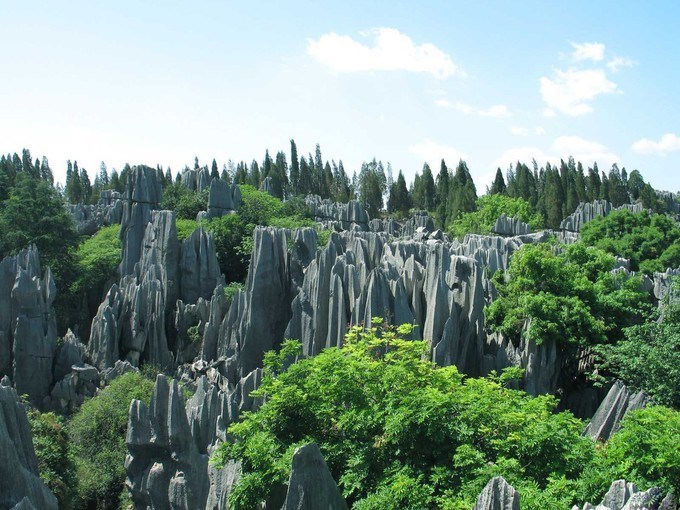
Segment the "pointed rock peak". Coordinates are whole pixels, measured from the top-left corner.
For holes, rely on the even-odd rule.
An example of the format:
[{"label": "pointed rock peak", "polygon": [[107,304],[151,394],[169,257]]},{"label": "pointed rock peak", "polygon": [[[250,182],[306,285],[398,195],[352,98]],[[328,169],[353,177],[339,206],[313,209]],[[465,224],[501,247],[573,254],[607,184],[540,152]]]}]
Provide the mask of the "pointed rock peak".
[{"label": "pointed rock peak", "polygon": [[520,510],[520,494],[502,477],[493,477],[487,484],[478,498],[473,510]]},{"label": "pointed rock peak", "polygon": [[297,449],[293,457],[287,494],[282,510],[346,510],[347,506],[324,460],[318,445],[313,442]]}]

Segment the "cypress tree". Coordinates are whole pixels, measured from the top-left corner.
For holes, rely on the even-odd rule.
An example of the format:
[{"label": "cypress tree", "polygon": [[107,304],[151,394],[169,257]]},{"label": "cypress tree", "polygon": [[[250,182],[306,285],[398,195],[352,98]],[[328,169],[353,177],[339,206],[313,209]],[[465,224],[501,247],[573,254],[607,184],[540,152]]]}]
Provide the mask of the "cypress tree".
[{"label": "cypress tree", "polygon": [[506,184],[500,167],[497,170],[494,180],[491,187],[489,191],[490,194],[505,194],[507,190]]}]

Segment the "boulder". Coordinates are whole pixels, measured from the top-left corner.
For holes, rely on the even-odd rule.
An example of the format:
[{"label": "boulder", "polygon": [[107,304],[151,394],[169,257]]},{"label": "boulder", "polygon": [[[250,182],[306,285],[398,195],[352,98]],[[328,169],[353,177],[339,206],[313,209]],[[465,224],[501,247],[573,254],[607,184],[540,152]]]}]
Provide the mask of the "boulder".
[{"label": "boulder", "polygon": [[520,510],[520,496],[518,492],[501,477],[493,477],[487,484],[477,500],[473,510]]},{"label": "boulder", "polygon": [[617,380],[613,385],[600,405],[585,430],[585,434],[594,439],[594,440],[607,441],[611,436],[619,427],[622,420],[629,411],[643,408],[649,403],[650,399],[644,392],[631,392],[622,382]]}]

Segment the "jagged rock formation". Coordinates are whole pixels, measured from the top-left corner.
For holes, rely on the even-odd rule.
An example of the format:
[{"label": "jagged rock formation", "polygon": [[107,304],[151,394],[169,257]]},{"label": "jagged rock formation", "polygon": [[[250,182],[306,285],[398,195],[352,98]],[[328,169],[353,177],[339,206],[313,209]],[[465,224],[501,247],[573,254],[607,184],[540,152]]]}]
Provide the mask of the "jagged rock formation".
[{"label": "jagged rock formation", "polygon": [[239,209],[241,202],[241,194],[239,186],[235,183],[230,187],[227,182],[221,179],[213,179],[210,184],[210,188],[208,200],[207,217],[209,219],[223,216],[227,214],[231,214]]},{"label": "jagged rock formation", "polygon": [[[584,506],[582,510],[675,510],[676,506],[676,502],[673,494],[665,494],[663,490],[657,487],[650,488],[646,491],[641,491],[632,483],[628,483],[624,480],[618,480],[612,483],[602,502],[596,507],[587,502]],[[579,510],[579,507],[575,506],[571,510]]]},{"label": "jagged rock formation", "polygon": [[178,383],[161,375],[157,377],[151,402],[148,408],[141,402],[136,400],[131,403],[126,441],[128,452],[126,459],[127,484],[130,489],[136,508],[153,508],[157,510],[176,508],[196,510],[226,508],[226,499],[240,475],[240,466],[236,463],[231,463],[221,470],[208,465],[208,460],[219,440],[225,441],[227,426],[237,419],[242,411],[256,409],[261,402],[250,397],[250,392],[259,386],[261,379],[261,370],[256,370],[227,391],[220,390],[217,385],[209,383],[206,376],[200,377],[196,385],[196,392],[184,405],[182,390]]},{"label": "jagged rock formation", "polygon": [[180,175],[180,179],[182,183],[187,189],[200,192],[210,187],[211,181],[210,173],[206,167],[194,169],[185,168]]},{"label": "jagged rock formation", "polygon": [[145,166],[136,166],[131,169],[123,201],[123,213],[121,221],[120,237],[123,249],[122,259],[119,271],[121,277],[133,274],[136,264],[140,258],[142,250],[142,242],[147,225],[151,220],[151,211],[158,208],[162,197],[162,185],[155,170]]},{"label": "jagged rock formation", "polygon": [[57,499],[45,485],[39,477],[38,464],[33,445],[30,427],[24,408],[15,390],[8,386],[0,385],[0,508],[4,509],[17,508],[37,508],[43,510],[57,510]]},{"label": "jagged rock formation", "polygon": [[121,223],[123,212],[123,203],[121,199],[121,194],[112,190],[106,190],[101,193],[100,198],[97,204],[91,205],[78,204],[74,205],[69,205],[69,210],[75,222],[76,229],[80,235],[94,235],[101,227]]},{"label": "jagged rock formation", "polygon": [[365,210],[358,201],[352,200],[346,204],[342,203],[335,203],[327,199],[322,199],[316,195],[308,195],[305,200],[306,203],[314,220],[321,223],[328,228],[332,228],[339,231],[343,230],[364,231],[368,231],[369,216]]},{"label": "jagged rock formation", "polygon": [[664,300],[671,290],[673,278],[674,279],[680,278],[680,268],[668,269],[663,273],[654,273],[652,285],[653,285],[653,293],[655,298],[662,304]]},{"label": "jagged rock formation", "polygon": [[406,237],[413,237],[421,228],[420,232],[424,232],[429,233],[435,230],[434,222],[426,210],[414,210],[411,218],[408,219],[403,225],[401,232],[401,236]]},{"label": "jagged rock formation", "polygon": [[520,494],[510,485],[506,481],[503,477],[493,477],[487,484],[477,500],[473,510],[520,510]]},{"label": "jagged rock formation", "polygon": [[630,391],[622,382],[617,380],[612,386],[605,398],[598,408],[585,430],[585,434],[594,439],[604,441],[608,440],[611,436],[619,427],[622,420],[628,412],[645,407],[651,399],[642,391],[635,393]]},{"label": "jagged rock formation", "polygon": [[33,245],[14,256],[6,257],[0,264],[0,376],[10,375],[14,385],[20,394],[28,394],[31,401],[38,404],[47,396],[53,380],[52,365],[57,346],[57,328],[53,305],[56,294],[56,287],[49,267],[42,274],[37,247]]},{"label": "jagged rock formation", "polygon": [[[92,364],[101,370],[112,367],[117,360],[125,359],[135,367],[143,360],[161,367],[169,367],[174,364],[177,351],[184,347],[176,345],[175,315],[174,311],[179,299],[181,309],[185,310],[185,303],[194,303],[200,298],[208,298],[221,278],[212,237],[200,228],[180,243],[177,238],[174,213],[170,211],[156,211],[151,213],[150,222],[146,225],[139,256],[134,265],[132,274],[123,276],[119,283],[112,286],[99,308],[93,321],[87,351]],[[123,258],[128,265],[133,259],[126,254],[123,250]]]},{"label": "jagged rock formation", "polygon": [[591,203],[580,203],[575,212],[563,220],[560,225],[560,229],[579,233],[583,225],[591,221],[598,216],[607,216],[614,210],[619,210],[626,209],[634,213],[638,213],[646,210],[641,203],[629,204],[625,204],[615,209],[611,203],[605,200],[596,200]]},{"label": "jagged rock formation", "polygon": [[282,510],[347,510],[347,505],[334,480],[316,443],[310,443],[299,448],[294,452],[286,497]]},{"label": "jagged rock formation", "polygon": [[492,229],[492,233],[504,236],[509,236],[526,235],[531,233],[531,229],[530,225],[521,221],[517,218],[509,218],[503,213],[496,221]]},{"label": "jagged rock formation", "polygon": [[272,196],[275,196],[274,188],[272,178],[268,175],[262,182],[258,190],[269,194]]}]

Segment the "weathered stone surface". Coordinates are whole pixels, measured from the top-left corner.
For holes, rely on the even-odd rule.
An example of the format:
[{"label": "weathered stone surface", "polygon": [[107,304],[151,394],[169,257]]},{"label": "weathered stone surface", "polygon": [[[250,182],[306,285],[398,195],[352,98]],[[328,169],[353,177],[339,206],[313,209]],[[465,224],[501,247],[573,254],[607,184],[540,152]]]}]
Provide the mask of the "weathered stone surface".
[{"label": "weathered stone surface", "polygon": [[335,203],[327,199],[322,199],[316,195],[308,195],[305,200],[312,216],[314,220],[334,229],[339,230],[368,231],[369,216],[365,210],[358,201],[353,200],[348,203]]},{"label": "weathered stone surface", "polygon": [[492,233],[504,236],[509,236],[526,235],[531,233],[531,229],[530,225],[521,221],[517,218],[509,218],[503,213],[497,220],[492,228]]},{"label": "weathered stone surface", "polygon": [[33,404],[39,404],[48,393],[53,380],[52,367],[57,345],[57,329],[53,305],[56,295],[56,287],[49,268],[42,274],[38,251],[35,246],[31,246],[15,256],[6,257],[0,264],[0,376],[10,375],[15,386],[21,394],[28,394]]},{"label": "weathered stone surface", "polygon": [[271,196],[275,196],[275,195],[272,177],[268,176],[262,181],[259,190],[260,191],[270,194]]},{"label": "weathered stone surface", "polygon": [[141,256],[143,245],[143,240],[147,225],[151,220],[151,211],[158,208],[162,197],[162,186],[155,169],[141,165],[132,168],[129,174],[127,185],[123,200],[123,211],[121,222],[120,238],[122,243],[122,259],[119,272],[121,277],[133,274],[135,267]]},{"label": "weathered stone surface", "polygon": [[493,477],[487,484],[478,498],[473,510],[520,510],[520,496],[518,492],[501,477]]},{"label": "weathered stone surface", "polygon": [[181,182],[187,189],[200,192],[210,187],[211,181],[210,173],[206,167],[194,169],[185,168],[180,175]]},{"label": "weathered stone surface", "polygon": [[20,504],[19,508],[31,508],[31,505],[42,510],[57,510],[57,500],[41,480],[39,476],[38,463],[33,446],[30,427],[24,408],[15,390],[11,387],[0,385],[0,508],[12,508]]},{"label": "weathered stone surface", "polygon": [[639,491],[633,483],[628,483],[622,479],[613,482],[610,487],[603,500],[597,507],[593,507],[589,502],[584,505],[583,510],[587,510],[591,509],[598,510],[675,510],[676,506],[675,497],[671,494],[665,494],[663,490],[657,487],[653,487],[645,491]]},{"label": "weathered stone surface", "polygon": [[643,391],[635,393],[630,391],[622,382],[617,380],[611,388],[588,425],[585,430],[585,434],[594,439],[604,441],[608,440],[611,436],[618,428],[625,415],[630,411],[645,407],[650,400]]},{"label": "weathered stone surface", "polygon": [[641,203],[629,204],[625,204],[615,209],[611,203],[605,200],[596,200],[590,203],[580,203],[575,212],[563,220],[560,225],[560,229],[579,233],[583,225],[591,221],[598,216],[607,216],[614,210],[621,210],[625,209],[635,213],[641,212],[645,210]]},{"label": "weathered stone surface", "polygon": [[282,510],[347,510],[347,505],[330,472],[316,443],[310,443],[299,448],[294,452],[286,497]]},{"label": "weathered stone surface", "polygon": [[231,214],[238,210],[241,200],[240,190],[238,185],[234,184],[230,187],[225,180],[218,179],[213,179],[210,184],[210,188],[207,211],[207,218],[213,218],[222,216],[227,214]]},{"label": "weathered stone surface", "polygon": [[106,190],[101,193],[100,199],[97,204],[89,205],[81,204],[69,205],[69,210],[74,220],[76,229],[80,235],[93,235],[102,227],[121,223],[123,212],[123,203],[121,199],[121,194],[112,190]]},{"label": "weathered stone surface", "polygon": [[180,283],[181,287],[180,297],[184,302],[195,303],[200,298],[206,299],[210,297],[220,279],[221,275],[214,242],[212,236],[200,227],[182,242],[181,253],[178,270],[181,277]]},{"label": "weathered stone surface", "polygon": [[183,405],[179,383],[162,375],[157,376],[151,403],[149,407],[138,401],[131,402],[126,442],[128,449],[126,460],[127,483],[137,508],[172,509],[207,509],[227,508],[226,502],[231,489],[240,476],[240,465],[232,462],[220,470],[208,465],[209,457],[219,442],[226,440],[226,430],[229,424],[238,419],[241,412],[256,409],[260,402],[250,397],[250,392],[258,387],[263,374],[258,370],[249,375],[228,391],[222,391],[214,384],[209,383],[206,376],[199,377],[194,395]]}]

